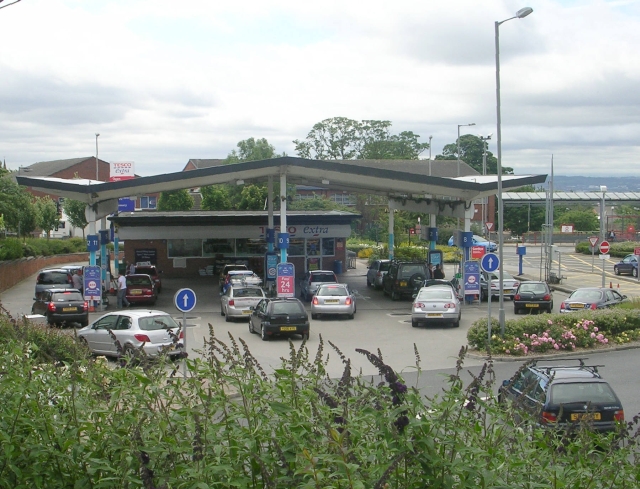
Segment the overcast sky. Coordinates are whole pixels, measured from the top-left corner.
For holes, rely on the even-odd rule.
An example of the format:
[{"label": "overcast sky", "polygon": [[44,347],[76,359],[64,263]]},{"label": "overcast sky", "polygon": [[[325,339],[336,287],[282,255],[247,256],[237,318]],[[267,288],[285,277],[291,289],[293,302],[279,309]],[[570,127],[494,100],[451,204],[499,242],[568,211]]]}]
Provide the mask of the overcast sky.
[{"label": "overcast sky", "polygon": [[190,158],[224,158],[243,138],[265,138],[279,151],[295,157],[293,139],[304,139],[315,123],[330,117],[390,120],[394,134],[407,130],[420,134],[421,143],[432,138],[432,157],[457,138],[458,124],[476,123],[475,127],[460,127],[461,134],[493,135],[489,150],[496,154],[495,21],[507,19],[525,5],[535,9],[530,16],[500,25],[503,165],[514,167],[516,174],[549,173],[552,156],[556,175],[640,175],[640,59],[640,0],[629,0],[415,0],[327,0],[320,2],[293,0],[23,0],[0,11],[0,155],[11,169],[41,161],[96,155],[95,133],[99,133],[99,157],[107,161],[134,161],[137,174],[145,176],[181,170]]}]

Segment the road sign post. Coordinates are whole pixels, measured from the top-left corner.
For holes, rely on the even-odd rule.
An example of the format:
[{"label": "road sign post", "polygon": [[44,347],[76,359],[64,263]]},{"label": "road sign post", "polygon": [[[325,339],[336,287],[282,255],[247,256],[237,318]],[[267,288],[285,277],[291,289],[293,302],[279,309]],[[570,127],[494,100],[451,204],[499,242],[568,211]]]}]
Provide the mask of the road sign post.
[{"label": "road sign post", "polygon": [[602,283],[601,285],[604,289],[605,285],[605,262],[607,257],[608,259],[608,253],[610,249],[610,245],[608,241],[604,240],[600,243],[599,249],[601,254],[600,257],[602,261]]},{"label": "road sign post", "polygon": [[488,280],[487,286],[488,304],[488,345],[491,345],[492,328],[491,319],[491,305],[492,299],[491,295],[492,277],[492,273],[498,269],[500,265],[499,257],[493,253],[486,253],[481,260],[480,265],[483,271],[487,272]]},{"label": "road sign post", "polygon": [[[178,310],[183,313],[183,321],[182,325],[183,329],[183,348],[185,353],[187,353],[187,322],[186,313],[189,312],[195,308],[197,301],[196,293],[191,289],[187,288],[183,288],[178,290],[174,296],[174,304]],[[184,378],[186,379],[187,375],[187,365],[186,354],[183,359]]]},{"label": "road sign post", "polygon": [[592,254],[592,274],[594,271],[595,253],[595,249],[599,239],[597,236],[592,236],[588,238],[590,243]]}]

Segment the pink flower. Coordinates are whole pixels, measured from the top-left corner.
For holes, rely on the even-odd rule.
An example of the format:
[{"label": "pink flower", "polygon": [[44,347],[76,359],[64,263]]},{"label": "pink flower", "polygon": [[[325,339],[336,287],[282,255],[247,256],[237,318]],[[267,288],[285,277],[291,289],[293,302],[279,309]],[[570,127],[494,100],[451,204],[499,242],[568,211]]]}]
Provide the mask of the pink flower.
[{"label": "pink flower", "polygon": [[603,341],[605,344],[608,343],[608,339],[606,338],[605,337]]},{"label": "pink flower", "polygon": [[554,345],[554,349],[558,350],[560,348],[558,344],[556,342]]},{"label": "pink flower", "polygon": [[506,349],[505,352],[506,354],[510,354],[510,350],[508,349]]},{"label": "pink flower", "polygon": [[599,330],[596,326],[595,328],[594,326],[593,331],[598,332]]},{"label": "pink flower", "polygon": [[590,335],[591,338],[595,338],[596,336],[596,335],[593,331]]},{"label": "pink flower", "polygon": [[553,321],[549,319],[548,321],[547,321],[549,325],[552,325],[553,323]]}]

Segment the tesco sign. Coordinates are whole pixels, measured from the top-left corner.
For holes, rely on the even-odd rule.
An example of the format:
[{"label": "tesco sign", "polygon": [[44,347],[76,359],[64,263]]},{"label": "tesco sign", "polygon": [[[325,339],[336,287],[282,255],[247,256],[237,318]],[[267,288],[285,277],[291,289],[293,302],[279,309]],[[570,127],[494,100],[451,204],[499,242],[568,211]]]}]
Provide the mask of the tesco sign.
[{"label": "tesco sign", "polygon": [[109,181],[114,182],[118,181],[131,179],[135,178],[134,166],[134,162],[111,162],[110,165],[110,177]]}]

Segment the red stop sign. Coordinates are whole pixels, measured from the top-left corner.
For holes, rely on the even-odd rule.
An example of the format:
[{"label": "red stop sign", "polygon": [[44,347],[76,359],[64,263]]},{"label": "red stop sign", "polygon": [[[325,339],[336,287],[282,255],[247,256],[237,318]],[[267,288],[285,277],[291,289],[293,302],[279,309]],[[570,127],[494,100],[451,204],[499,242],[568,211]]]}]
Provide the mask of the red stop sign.
[{"label": "red stop sign", "polygon": [[607,254],[609,252],[610,248],[609,242],[607,241],[602,241],[599,248],[601,253],[603,254]]}]

